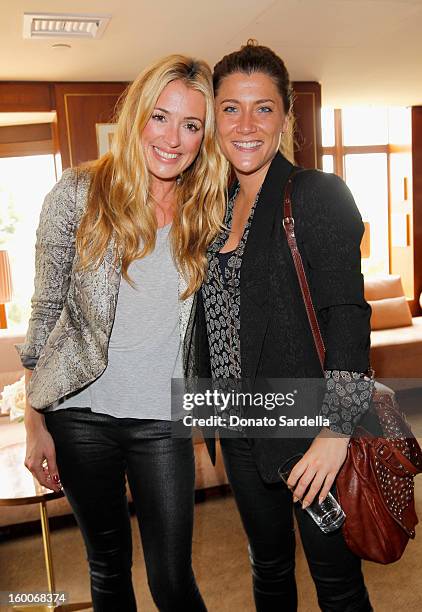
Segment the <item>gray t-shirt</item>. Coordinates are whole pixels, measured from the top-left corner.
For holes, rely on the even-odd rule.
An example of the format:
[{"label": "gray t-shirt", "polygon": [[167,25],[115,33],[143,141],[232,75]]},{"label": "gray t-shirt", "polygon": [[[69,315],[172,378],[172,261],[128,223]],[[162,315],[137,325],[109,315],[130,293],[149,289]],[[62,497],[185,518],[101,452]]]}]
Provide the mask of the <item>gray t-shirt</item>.
[{"label": "gray t-shirt", "polygon": [[129,275],[135,284],[133,289],[122,277],[114,322],[109,342],[107,368],[101,376],[82,390],[66,398],[49,410],[56,410],[71,407],[86,407],[95,412],[107,414],[116,417],[165,420],[171,420],[171,377],[183,378],[182,355],[179,327],[178,273],[171,254],[169,232],[171,224],[157,230],[156,247],[150,255],[135,261],[129,266]]}]

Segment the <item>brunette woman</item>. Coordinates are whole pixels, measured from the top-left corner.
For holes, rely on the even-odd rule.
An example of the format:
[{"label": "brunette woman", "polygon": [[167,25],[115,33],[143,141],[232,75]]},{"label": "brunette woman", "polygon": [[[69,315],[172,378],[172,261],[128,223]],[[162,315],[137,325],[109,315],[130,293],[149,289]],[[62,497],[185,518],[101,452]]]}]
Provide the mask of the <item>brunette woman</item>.
[{"label": "brunette woman", "polygon": [[[360,243],[363,232],[362,220],[348,187],[336,176],[314,170],[304,171],[295,176],[292,198],[296,233],[326,349],[324,373],[321,369],[294,266],[282,224],[284,187],[294,167],[280,152],[292,105],[292,90],[285,64],[271,49],[251,43],[226,56],[214,68],[214,82],[218,143],[237,176],[229,197],[225,222],[226,228],[208,249],[209,271],[197,300],[191,339],[195,350],[190,350],[190,372],[215,379],[238,379],[327,378],[327,390],[321,410],[331,423],[312,440],[300,438],[252,439],[246,436],[232,437],[219,430],[225,466],[248,538],[256,609],[261,612],[296,611],[294,509],[309,567],[317,590],[319,605],[324,612],[369,612],[371,608],[361,569],[361,561],[347,547],[340,530],[327,536],[303,510],[316,496],[325,499],[345,458],[349,437],[368,405],[371,382],[366,375],[369,365],[370,308],[364,299],[360,260]],[[279,479],[278,468],[296,453],[304,453],[292,471],[288,482],[294,494]],[[207,439],[211,457],[215,457],[215,439]],[[359,381],[359,392],[350,392]]]},{"label": "brunette woman", "polygon": [[173,54],[148,68],[132,83],[122,106],[111,152],[84,169],[68,169],[45,200],[37,234],[35,292],[26,343],[19,348],[23,364],[28,370],[28,403],[26,411],[27,448],[26,465],[40,483],[55,490],[63,488],[77,518],[87,548],[94,610],[100,612],[135,611],[136,605],[131,576],[132,553],[131,534],[125,486],[127,475],[140,527],[149,586],[159,611],[205,611],[191,566],[194,478],[194,458],[191,440],[171,438],[170,378],[183,376],[181,348],[194,293],[204,278],[206,246],[219,228],[224,211],[224,160],[216,153],[211,72],[204,62]]}]

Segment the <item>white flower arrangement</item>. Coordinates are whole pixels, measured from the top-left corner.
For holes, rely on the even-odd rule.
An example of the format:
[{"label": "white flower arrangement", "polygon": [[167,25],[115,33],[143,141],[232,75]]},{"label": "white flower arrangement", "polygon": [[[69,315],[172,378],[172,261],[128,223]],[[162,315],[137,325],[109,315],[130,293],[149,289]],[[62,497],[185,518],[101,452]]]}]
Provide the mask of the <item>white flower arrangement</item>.
[{"label": "white flower arrangement", "polygon": [[25,408],[26,397],[25,388],[25,378],[23,375],[18,381],[13,384],[5,386],[1,394],[0,407],[1,414],[10,414],[10,421],[23,421]]}]

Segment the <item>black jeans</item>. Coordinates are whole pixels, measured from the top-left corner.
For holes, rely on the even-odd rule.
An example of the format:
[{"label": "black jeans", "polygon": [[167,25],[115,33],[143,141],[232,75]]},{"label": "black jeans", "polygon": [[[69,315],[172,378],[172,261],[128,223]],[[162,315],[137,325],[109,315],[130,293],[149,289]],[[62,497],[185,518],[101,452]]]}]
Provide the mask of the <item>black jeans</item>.
[{"label": "black jeans", "polygon": [[90,572],[92,598],[95,612],[132,612],[137,609],[131,576],[132,556],[131,529],[127,503],[125,481],[127,475],[135,506],[140,530],[149,585],[156,606],[162,611],[204,612],[206,608],[197,587],[191,565],[191,551],[194,498],[194,457],[191,439],[172,439],[170,422],[119,418],[80,409],[69,408],[45,414],[46,425],[55,442],[58,468],[63,487],[81,529],[87,550]]},{"label": "black jeans", "polygon": [[258,612],[295,612],[297,608],[297,594],[295,578],[295,540],[293,514],[294,507],[304,549],[312,577],[316,586],[319,605],[323,612],[372,612],[371,606],[361,570],[361,560],[350,551],[345,543],[341,530],[328,534],[323,533],[308,514],[300,508],[300,504],[293,504],[292,494],[282,482],[269,485],[262,480],[256,467],[251,451],[251,445],[247,439],[226,439],[220,439],[226,470],[249,542],[249,554],[252,567],[255,604]]}]

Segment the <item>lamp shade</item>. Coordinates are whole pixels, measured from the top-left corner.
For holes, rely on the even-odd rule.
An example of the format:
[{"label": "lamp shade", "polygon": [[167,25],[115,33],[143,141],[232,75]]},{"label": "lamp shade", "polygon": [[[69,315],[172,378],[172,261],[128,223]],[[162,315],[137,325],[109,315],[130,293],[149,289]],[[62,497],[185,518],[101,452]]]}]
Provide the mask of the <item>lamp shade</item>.
[{"label": "lamp shade", "polygon": [[6,250],[0,250],[0,304],[3,304],[12,300],[12,281],[11,272],[8,254]]}]

